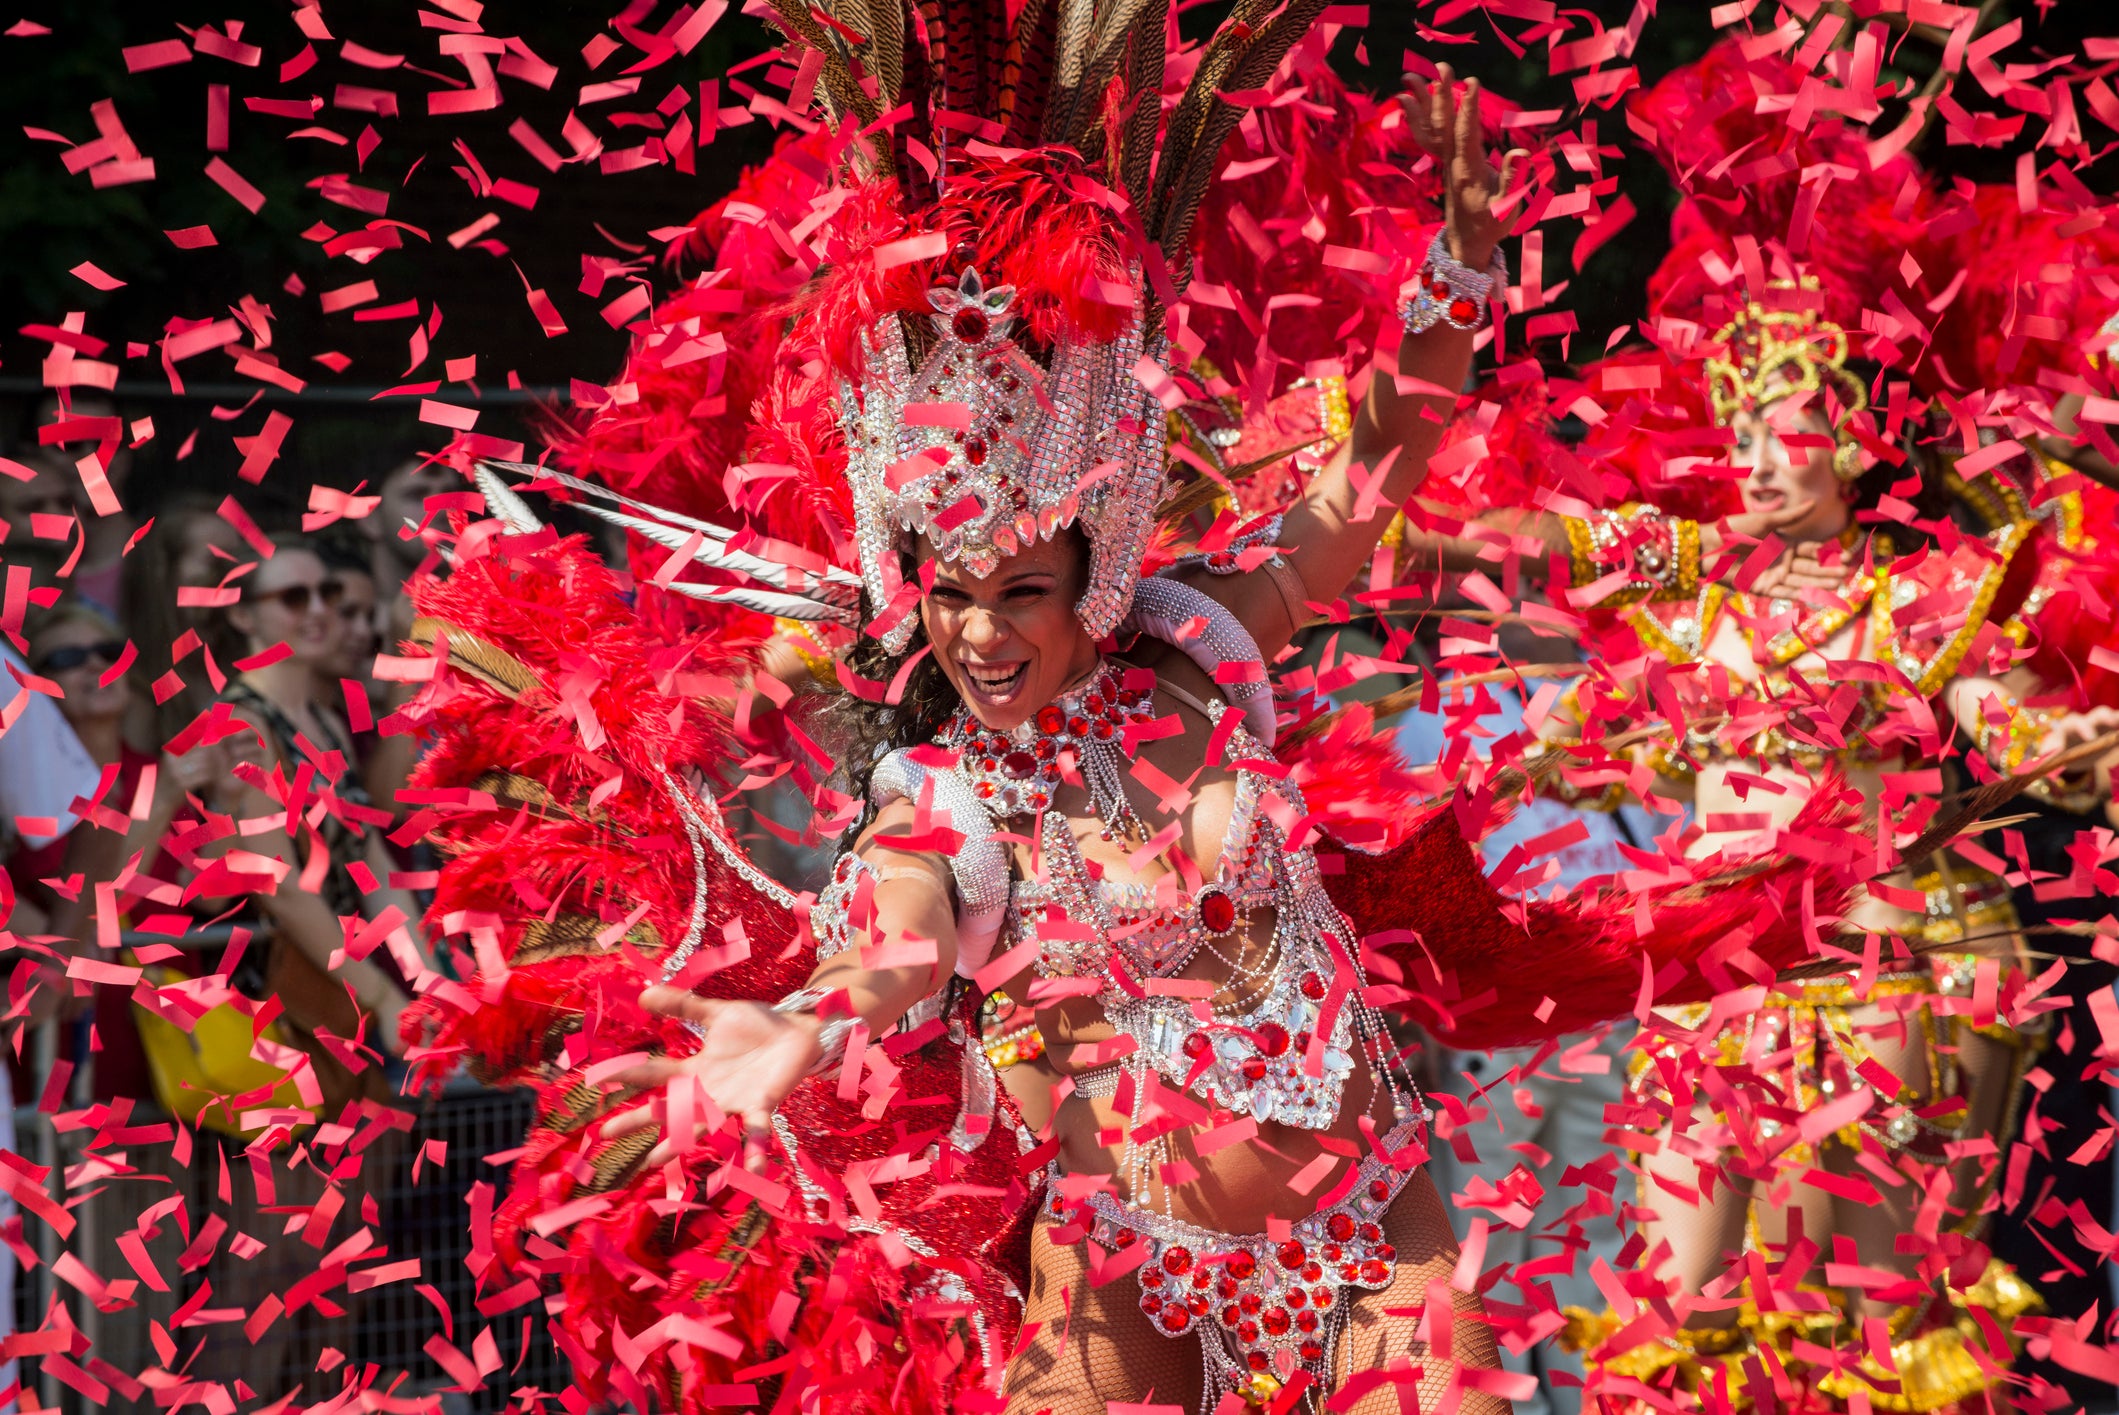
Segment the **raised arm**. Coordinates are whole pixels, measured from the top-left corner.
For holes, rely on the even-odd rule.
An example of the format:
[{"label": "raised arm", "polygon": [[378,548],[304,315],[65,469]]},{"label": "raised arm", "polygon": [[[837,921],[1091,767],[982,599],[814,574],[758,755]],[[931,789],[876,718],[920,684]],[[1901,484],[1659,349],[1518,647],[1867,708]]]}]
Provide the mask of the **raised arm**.
[{"label": "raised arm", "polygon": [[[1283,587],[1266,575],[1232,577],[1202,587],[1222,596],[1270,659],[1293,635],[1287,591],[1319,604],[1336,599],[1371,556],[1394,512],[1421,485],[1470,367],[1474,334],[1444,321],[1418,334],[1406,333],[1392,356],[1378,358],[1348,441],[1286,517],[1281,538],[1298,583]],[[1474,273],[1487,271],[1507,222],[1494,208],[1522,153],[1510,151],[1497,178],[1487,160],[1477,111],[1478,81],[1468,81],[1460,104],[1450,67],[1443,65],[1433,87],[1409,77],[1410,92],[1400,102],[1415,137],[1445,175],[1447,245],[1451,257]],[[1385,476],[1379,492],[1370,485],[1377,474]]]}]

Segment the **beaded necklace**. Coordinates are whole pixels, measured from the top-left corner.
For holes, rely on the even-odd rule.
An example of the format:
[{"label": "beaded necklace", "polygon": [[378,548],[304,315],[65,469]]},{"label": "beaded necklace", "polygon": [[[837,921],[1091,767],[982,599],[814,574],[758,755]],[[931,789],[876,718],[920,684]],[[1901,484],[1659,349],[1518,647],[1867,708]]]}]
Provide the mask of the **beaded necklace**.
[{"label": "beaded necklace", "polygon": [[1154,717],[1149,690],[1126,685],[1114,664],[1104,660],[1082,685],[1056,699],[1007,732],[989,728],[961,709],[944,731],[945,744],[958,754],[958,768],[980,801],[999,817],[1030,814],[1048,810],[1071,761],[1106,828],[1106,838],[1129,838],[1146,834],[1128,803],[1123,786],[1124,738],[1127,726],[1145,723]]}]

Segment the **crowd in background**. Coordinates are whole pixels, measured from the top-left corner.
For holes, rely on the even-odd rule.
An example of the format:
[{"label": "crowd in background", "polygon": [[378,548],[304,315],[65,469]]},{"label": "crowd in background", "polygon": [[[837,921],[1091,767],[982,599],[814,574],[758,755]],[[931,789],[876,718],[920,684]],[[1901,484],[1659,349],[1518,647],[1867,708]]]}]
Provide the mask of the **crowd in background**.
[{"label": "crowd in background", "polygon": [[[388,1100],[400,1065],[396,1018],[408,999],[405,974],[389,948],[346,962],[344,918],[419,917],[417,841],[389,839],[417,746],[390,721],[417,685],[378,681],[375,657],[411,627],[406,581],[431,554],[424,540],[395,532],[420,523],[426,497],[461,485],[453,473],[410,456],[364,493],[380,497],[374,513],[311,533],[225,514],[218,499],[133,485],[130,421],[105,395],[79,392],[10,411],[0,423],[0,552],[6,562],[6,638],[0,638],[0,860],[14,907],[8,927],[30,945],[8,955],[10,1022],[29,1021],[54,1040],[16,1053],[10,1102],[83,1110],[116,1134],[175,1115],[240,1166],[245,1138],[236,1116],[217,1112],[199,1069],[248,1062],[250,1026],[213,1056],[208,1022],[178,1030],[138,1009],[124,979],[141,966],[160,984],[221,970],[251,1000],[275,1003],[259,1034],[309,1051],[331,1115],[353,1099]],[[120,1179],[207,1184],[191,1213],[233,1199],[236,1229],[266,1239],[276,1232],[261,1210],[315,1197],[329,1181],[357,1202],[388,1168],[388,1145],[364,1142],[363,1175],[292,1163],[263,1186],[230,1185],[227,1164],[173,1162],[166,1129],[117,1155]],[[135,1228],[149,1186],[114,1183],[80,1205],[89,1268],[113,1276],[132,1270],[114,1243],[129,1230],[174,1269],[184,1238],[167,1224]],[[322,1341],[311,1324],[288,1319],[263,1343],[234,1329],[223,1343],[229,1372],[279,1387],[273,1352],[297,1382],[313,1372]],[[291,863],[276,889],[225,879],[231,849]],[[147,1322],[167,1319],[176,1295],[102,1315],[144,1351]],[[102,462],[109,493],[94,490],[82,462]],[[375,1063],[362,1067],[339,1043],[357,1038]],[[297,821],[286,820],[288,799],[309,803]]]}]

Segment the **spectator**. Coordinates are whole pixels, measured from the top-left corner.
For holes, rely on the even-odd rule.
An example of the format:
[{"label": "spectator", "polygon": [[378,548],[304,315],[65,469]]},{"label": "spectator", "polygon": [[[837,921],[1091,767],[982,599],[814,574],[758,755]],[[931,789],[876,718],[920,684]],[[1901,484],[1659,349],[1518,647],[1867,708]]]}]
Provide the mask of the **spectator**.
[{"label": "spectator", "polygon": [[[1634,1029],[1623,1023],[1604,1032],[1560,1039],[1568,1058],[1550,1057],[1533,1069],[1537,1047],[1488,1053],[1443,1050],[1437,1058],[1438,1088],[1462,1100],[1476,1121],[1466,1132],[1477,1158],[1468,1160],[1451,1145],[1436,1144],[1433,1159],[1438,1185],[1468,1217],[1479,1212],[1464,1205],[1468,1190],[1498,1191],[1518,1167],[1531,1173],[1538,1197],[1522,1226],[1498,1222],[1489,1234],[1486,1263],[1515,1269],[1534,1260],[1567,1253],[1571,1269],[1516,1283],[1514,1294],[1496,1289],[1488,1300],[1519,1301],[1525,1308],[1595,1304],[1601,1297],[1590,1273],[1594,1261],[1617,1265],[1624,1240],[1612,1201],[1589,1182],[1561,1183],[1569,1167],[1593,1168],[1607,1154],[1607,1108],[1624,1100],[1625,1056]],[[1514,846],[1579,821],[1588,836],[1556,853],[1558,872],[1536,892],[1549,892],[1630,868],[1621,845],[1643,846],[1671,823],[1631,803],[1611,813],[1580,811],[1543,795],[1523,804],[1480,844],[1490,863]],[[1521,1350],[1503,1349],[1504,1367],[1536,1378],[1538,1389],[1513,1404],[1519,1415],[1573,1415],[1582,1410],[1583,1360],[1548,1340]],[[1477,715],[1475,745],[1525,730],[1524,700],[1506,684],[1468,689],[1469,702],[1486,707]],[[1398,750],[1411,763],[1433,762],[1450,751],[1449,721],[1443,714],[1409,713],[1397,733]],[[1509,624],[1500,630],[1502,653],[1515,665],[1570,661],[1573,646]],[[1429,616],[1411,655],[1435,672],[1435,645],[1424,637],[1436,616]],[[1445,598],[1436,610],[1461,606]]]},{"label": "spectator", "polygon": [[[30,668],[61,691],[57,706],[100,772],[116,771],[116,782],[102,799],[121,812],[134,804],[142,776],[156,758],[125,741],[123,727],[132,690],[132,675],[114,671],[128,647],[118,626],[83,602],[67,601],[32,621],[28,634]],[[125,1124],[146,1125],[164,1120],[136,1019],[130,985],[95,986],[93,1006],[69,1048],[77,1089],[85,1077],[87,1101],[127,1108]],[[151,1241],[134,1223],[141,1209],[190,1181],[167,1145],[141,1144],[128,1149],[126,1165],[70,1203],[80,1222],[73,1247],[93,1271],[114,1276],[131,1268],[123,1243]],[[183,758],[163,754],[148,809],[126,834],[122,855],[138,859],[140,873],[176,882],[176,863],[160,849],[188,795],[207,792],[226,781],[225,756],[217,746],[199,745]],[[150,1321],[169,1321],[177,1300],[172,1294],[141,1290],[130,1305],[100,1314],[97,1336],[102,1351],[148,1350]],[[65,872],[64,841],[19,855],[10,865],[21,886]],[[155,1262],[173,1267],[181,1250],[179,1236],[172,1230],[160,1233]],[[138,960],[129,952],[100,961],[131,964]]]},{"label": "spectator", "polygon": [[[392,865],[353,767],[353,744],[335,701],[319,692],[319,683],[342,654],[345,625],[337,610],[343,593],[317,554],[298,538],[280,538],[273,554],[242,580],[242,599],[222,612],[249,657],[270,660],[241,673],[222,695],[248,731],[228,739],[240,781],[232,807],[243,849],[284,862],[289,868],[275,888],[258,891],[255,902],[273,928],[264,948],[266,975],[283,1024],[316,1068],[326,1119],[360,1121],[380,1114],[389,1094],[383,1070],[371,1064],[356,1073],[336,1060],[321,1031],[349,1040],[362,1031],[369,1046],[397,1055],[397,1021],[406,997],[399,977],[382,964],[390,948],[362,960],[345,956],[346,926],[381,917],[393,905],[414,928],[418,909],[409,895],[386,884]],[[216,1378],[239,1376],[256,1389],[281,1392],[302,1387],[319,1397],[330,1380],[315,1360],[318,1349],[357,1350],[362,1319],[375,1299],[363,1294],[326,1313],[317,1303],[281,1320],[254,1342],[240,1328],[214,1327],[197,1369]],[[314,1268],[315,1253],[294,1234],[279,1234],[264,1206],[299,1207],[322,1200],[325,1180],[314,1164],[273,1161],[271,1197],[254,1185],[238,1185],[233,1206],[237,1228],[265,1238],[265,1249],[243,1265],[239,1281],[291,1281]],[[359,1154],[357,1173],[340,1167],[331,1178],[350,1212],[369,1213],[400,1156],[390,1130]],[[306,800],[324,805],[292,836],[283,824],[289,783],[313,767]],[[424,971],[429,965],[423,954],[401,957],[403,971]]]},{"label": "spectator", "polygon": [[[287,656],[242,673],[221,695],[255,734],[229,740],[263,774],[247,773],[234,811],[239,819],[266,821],[283,812],[285,805],[262,788],[271,778],[290,781],[306,762],[325,768],[315,785],[355,812],[370,802],[354,773],[353,741],[335,704],[318,693],[318,683],[342,653],[345,626],[336,609],[342,593],[315,552],[299,539],[277,540],[276,551],[243,581],[242,599],[224,611],[227,622],[244,640],[243,653],[257,657],[286,644]],[[329,960],[343,946],[340,917],[373,917],[393,903],[411,920],[417,908],[403,892],[380,886],[365,893],[349,867],[366,867],[377,881],[387,879],[392,866],[379,835],[363,830],[343,809],[326,811],[313,835],[304,830],[299,847],[282,825],[245,837],[245,848],[292,865],[276,891],[258,896],[260,905],[276,927],[278,946],[292,947],[306,963],[350,985],[369,1020],[369,1041],[394,1055],[398,1047],[395,1024],[406,999],[397,981],[372,961],[349,959],[333,970]],[[300,884],[308,845],[319,838],[331,858],[313,892]]]},{"label": "spectator", "polygon": [[31,474],[25,478],[19,470],[10,470],[0,480],[0,519],[7,526],[4,542],[9,559],[15,558],[36,538],[31,516],[39,515],[73,518],[75,505],[65,470],[51,454],[32,445],[15,447],[17,469],[26,468]]},{"label": "spectator", "polygon": [[397,626],[397,614],[409,625],[409,609],[398,610],[405,583],[429,556],[429,547],[422,538],[405,539],[406,525],[419,526],[427,522],[426,499],[431,496],[464,490],[464,479],[448,466],[415,456],[399,464],[386,475],[376,489],[380,502],[376,510],[358,523],[370,539],[371,559],[377,589],[386,611],[386,639]]},{"label": "spectator", "polygon": [[[121,591],[121,617],[138,651],[138,668],[150,683],[175,667],[183,688],[159,704],[147,693],[134,694],[128,713],[126,735],[134,744],[155,750],[174,739],[215,700],[214,673],[228,673],[244,650],[225,617],[207,607],[178,605],[181,589],[214,589],[237,566],[256,555],[207,499],[184,495],[161,507],[150,530],[126,559]],[[175,646],[188,633],[197,636],[205,653],[189,652],[182,664],[173,664]]]},{"label": "spectator", "polygon": [[[79,602],[65,602],[31,622],[28,636],[30,671],[51,681],[63,694],[56,706],[100,773],[115,770],[117,780],[102,800],[121,812],[132,807],[142,775],[158,758],[127,743],[122,730],[132,692],[130,675],[111,672],[124,656],[126,642],[121,630],[99,611]],[[174,879],[174,862],[158,858],[161,844],[188,793],[206,790],[226,777],[225,755],[216,747],[201,745],[185,758],[163,756],[148,811],[126,832],[123,856],[141,856],[140,871]],[[100,1102],[122,1097],[151,1102],[152,1092],[131,1011],[130,990],[121,986],[98,987],[89,1046],[93,1057],[91,1095]],[[65,873],[65,843],[56,841],[20,852],[8,867],[20,890],[34,891],[40,880]]]},{"label": "spectator", "polygon": [[[46,450],[68,479],[85,541],[72,578],[76,592],[105,610],[117,608],[126,546],[137,527],[125,494],[135,457],[127,444],[127,428],[116,403],[106,392],[79,388],[45,397],[33,411],[33,430],[22,440]],[[96,512],[78,465],[91,457],[99,462],[113,502],[125,507],[106,515]]]},{"label": "spectator", "polygon": [[[316,547],[340,593],[338,612],[345,628],[342,649],[318,683],[317,692],[327,700],[353,703],[356,690],[365,697],[369,719],[384,727],[389,716],[406,705],[423,685],[402,682],[385,685],[373,677],[375,657],[383,647],[385,605],[381,605],[372,560],[341,541],[325,538]],[[414,733],[370,729],[354,733],[363,785],[373,803],[398,815],[397,796],[417,762],[418,742]],[[393,648],[409,629],[409,617],[388,645]],[[400,593],[392,603],[409,607],[409,598]]]},{"label": "spectator", "polygon": [[327,668],[319,687],[326,697],[338,697],[342,680],[368,686],[381,640],[379,593],[371,559],[342,538],[322,538],[314,547],[339,593],[337,612],[345,628],[339,654]]},{"label": "spectator", "polygon": [[[114,851],[104,843],[117,838],[110,832],[80,827],[71,803],[95,795],[100,772],[50,698],[24,687],[15,675],[29,668],[11,646],[0,641],[0,720],[11,723],[0,735],[0,863],[9,863],[18,848],[36,849],[63,842],[64,864],[88,873],[90,878],[107,878]],[[60,962],[64,942],[90,927],[79,902],[92,897],[92,889],[78,890],[76,900],[27,898],[0,922],[0,946],[10,997],[23,993],[17,976],[26,964],[35,979],[23,1002],[8,1008],[0,1029],[11,1034],[17,1027],[47,1022],[66,992]],[[14,1153],[13,1088],[6,1063],[15,1046],[0,1043],[0,1097],[8,1102],[0,1116],[0,1145]],[[0,1256],[0,1337],[12,1330],[14,1270],[12,1249]],[[13,1387],[18,1368],[11,1360],[0,1364],[0,1391]],[[37,935],[56,936],[59,943],[24,941]],[[11,1216],[0,1208],[0,1222]]]}]

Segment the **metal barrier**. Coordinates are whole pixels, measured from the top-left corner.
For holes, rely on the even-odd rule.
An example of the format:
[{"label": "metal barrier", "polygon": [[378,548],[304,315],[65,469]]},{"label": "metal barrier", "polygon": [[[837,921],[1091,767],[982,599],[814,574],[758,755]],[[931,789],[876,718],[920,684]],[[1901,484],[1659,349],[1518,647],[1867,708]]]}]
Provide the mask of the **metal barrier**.
[{"label": "metal barrier", "polygon": [[[279,1323],[270,1337],[308,1368],[327,1344],[339,1348],[350,1362],[380,1368],[379,1392],[405,1371],[393,1399],[439,1393],[449,1415],[505,1409],[509,1392],[529,1387],[556,1392],[570,1383],[566,1365],[548,1337],[541,1301],[487,1318],[477,1312],[478,1284],[467,1262],[472,1251],[470,1190],[480,1180],[504,1188],[507,1170],[485,1158],[521,1146],[534,1114],[530,1093],[493,1091],[460,1076],[438,1098],[392,1101],[415,1118],[410,1132],[358,1189],[375,1203],[371,1228],[393,1264],[418,1259],[418,1272],[351,1295],[343,1285],[329,1295],[348,1310],[333,1330],[313,1340]],[[93,1131],[61,1131],[33,1101],[62,1051],[64,1024],[38,1027],[22,1051],[36,1084],[32,1104],[14,1110],[19,1153],[51,1171],[46,1186],[55,1203],[71,1203],[77,1226],[67,1239],[36,1217],[24,1216],[23,1236],[41,1261],[15,1272],[14,1331],[42,1330],[55,1297],[92,1346],[65,1374],[38,1355],[21,1358],[22,1403],[80,1411],[151,1406],[151,1394],[131,1403],[118,1388],[99,1406],[80,1390],[82,1373],[93,1383],[96,1357],[128,1375],[163,1366],[144,1309],[102,1314],[78,1287],[54,1275],[67,1252],[109,1281],[136,1277],[113,1247],[117,1232],[155,1197],[140,1181],[105,1211],[94,1197],[64,1191],[67,1172],[82,1165]],[[184,1273],[172,1262],[162,1268],[172,1292],[152,1294],[162,1322],[211,1279],[219,1282],[208,1308],[255,1307],[314,1269],[321,1250],[288,1243],[248,1264]],[[234,1174],[247,1180],[243,1143],[202,1130],[194,1136],[191,1161],[176,1181],[193,1183],[190,1211],[195,1233],[210,1211],[241,1227],[215,1196],[223,1156]],[[464,1394],[446,1390],[457,1383],[423,1348],[444,1329],[443,1317],[421,1287],[431,1290],[449,1310],[456,1348],[466,1353],[489,1322],[502,1364],[482,1388]],[[255,1237],[277,1237],[288,1212],[249,1211]],[[244,1359],[240,1322],[204,1329]],[[339,1387],[344,1368],[312,1381],[303,1404]],[[167,1118],[148,1100],[134,1110],[133,1125],[156,1124]],[[339,1241],[364,1221],[352,1204],[330,1236]],[[85,1065],[75,1071],[69,1108],[85,1102]],[[202,1329],[181,1326],[173,1333],[187,1353]],[[508,1284],[498,1273],[488,1276],[485,1296]],[[246,1373],[264,1395],[278,1395],[259,1378]]]}]

